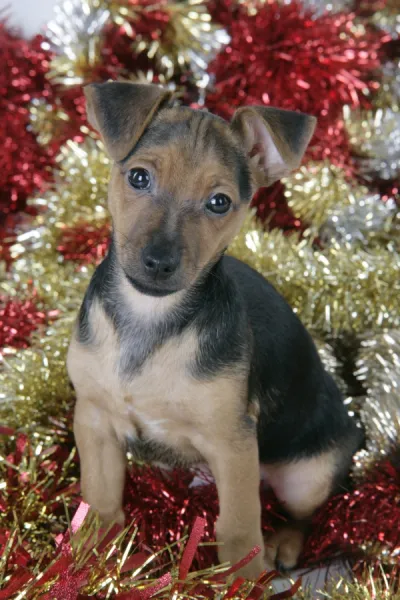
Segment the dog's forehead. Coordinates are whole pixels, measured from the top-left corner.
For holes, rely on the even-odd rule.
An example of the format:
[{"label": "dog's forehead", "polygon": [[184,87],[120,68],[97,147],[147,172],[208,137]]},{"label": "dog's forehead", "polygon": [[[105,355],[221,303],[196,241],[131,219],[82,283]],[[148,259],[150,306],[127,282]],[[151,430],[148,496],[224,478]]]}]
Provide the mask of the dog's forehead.
[{"label": "dog's forehead", "polygon": [[133,151],[135,153],[143,149],[148,149],[152,147],[160,148],[170,146],[176,146],[180,149],[202,154],[214,152],[226,161],[233,161],[238,153],[238,146],[237,141],[227,122],[220,118],[205,111],[195,110],[185,107],[176,107],[162,110],[150,124],[136,145]]},{"label": "dog's forehead", "polygon": [[215,168],[219,165],[233,174],[238,183],[241,197],[247,200],[251,194],[251,187],[249,170],[246,158],[229,124],[221,118],[206,111],[196,110],[185,107],[175,107],[162,110],[150,124],[132,151],[127,158],[131,157],[142,151],[150,152],[154,148],[158,152],[163,149],[167,150],[172,148],[193,160],[199,165],[206,165],[207,156]]}]

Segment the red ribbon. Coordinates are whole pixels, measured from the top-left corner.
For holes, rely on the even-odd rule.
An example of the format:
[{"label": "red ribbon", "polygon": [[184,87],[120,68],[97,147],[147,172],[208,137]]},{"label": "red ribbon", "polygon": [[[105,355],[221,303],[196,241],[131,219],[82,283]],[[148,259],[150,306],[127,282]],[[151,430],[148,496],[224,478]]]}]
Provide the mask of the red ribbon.
[{"label": "red ribbon", "polygon": [[180,581],[184,581],[188,574],[194,558],[198,545],[200,541],[203,536],[206,523],[206,519],[199,517],[197,517],[194,523],[189,539],[182,557],[181,563],[179,569],[179,577]]},{"label": "red ribbon", "polygon": [[118,595],[118,600],[148,600],[153,597],[153,596],[171,583],[172,577],[170,573],[167,573],[159,578],[159,580],[154,584],[148,587],[143,590],[132,590],[134,591]]},{"label": "red ribbon", "polygon": [[[44,600],[78,600],[80,590],[87,583],[91,565],[87,565],[78,571],[73,570],[73,560],[68,533],[57,537],[57,545],[59,549],[59,556],[47,569],[39,581],[33,582],[31,589],[40,586],[57,576],[57,581],[49,592],[44,596]],[[171,594],[176,590],[181,590],[186,580],[201,539],[204,534],[206,523],[205,518],[197,517],[194,523],[179,566],[179,581],[171,590]],[[143,589],[138,589],[117,595],[120,600],[149,600],[162,590],[172,584],[172,573],[166,573],[154,583]],[[6,600],[32,578],[32,574],[28,572],[22,565],[15,573],[9,586],[0,592],[0,600]],[[217,582],[224,579],[249,563],[261,551],[260,547],[256,546],[241,560],[224,572],[210,577],[211,581]],[[264,592],[266,587],[277,574],[276,572],[264,572],[255,584],[248,598],[252,600],[259,600]],[[81,502],[71,522],[72,534],[76,533],[84,521],[89,509],[87,504]],[[124,565],[123,572],[139,567],[147,558],[146,554],[140,553],[129,558]],[[225,596],[226,600],[233,598],[245,581],[244,577],[238,576],[229,588]],[[300,579],[288,590],[272,596],[270,600],[281,600],[291,597],[298,589],[300,585]],[[98,544],[97,549],[100,552],[116,534],[114,527]],[[200,583],[191,593],[202,590],[202,595],[212,598],[213,590]]]}]

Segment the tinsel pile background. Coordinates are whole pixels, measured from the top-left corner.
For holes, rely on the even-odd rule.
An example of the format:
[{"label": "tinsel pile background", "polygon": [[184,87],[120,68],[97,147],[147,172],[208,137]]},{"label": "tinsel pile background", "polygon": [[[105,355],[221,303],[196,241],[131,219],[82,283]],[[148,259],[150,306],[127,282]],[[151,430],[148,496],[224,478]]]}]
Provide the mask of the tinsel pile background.
[{"label": "tinsel pile background", "polygon": [[[341,386],[348,408],[366,429],[366,447],[355,456],[351,489],[331,499],[315,516],[312,532],[301,559],[304,567],[326,564],[340,555],[351,561],[355,580],[340,582],[326,597],[355,599],[400,598],[400,126],[400,20],[397,0],[268,0],[183,0],[63,0],[43,35],[27,41],[9,29],[6,19],[0,25],[0,349],[0,598],[82,599],[87,597],[131,599],[162,598],[284,598],[296,594],[300,581],[282,596],[268,590],[275,573],[267,574],[256,583],[245,582],[216,563],[213,526],[218,509],[215,485],[191,486],[194,473],[177,471],[167,475],[147,465],[130,463],[125,508],[132,524],[122,532],[99,532],[80,499],[79,465],[71,432],[71,416],[74,400],[65,369],[65,356],[73,321],[92,272],[106,252],[109,225],[105,202],[110,163],[96,134],[87,125],[81,84],[115,78],[162,83],[175,91],[178,102],[209,109],[227,119],[242,104],[267,104],[305,111],[318,116],[318,127],[299,172],[256,195],[245,227],[229,251],[259,269],[284,295],[313,334],[326,365]],[[263,491],[263,526],[267,531],[278,516],[275,499]],[[94,535],[101,536],[94,551],[88,539]]]}]

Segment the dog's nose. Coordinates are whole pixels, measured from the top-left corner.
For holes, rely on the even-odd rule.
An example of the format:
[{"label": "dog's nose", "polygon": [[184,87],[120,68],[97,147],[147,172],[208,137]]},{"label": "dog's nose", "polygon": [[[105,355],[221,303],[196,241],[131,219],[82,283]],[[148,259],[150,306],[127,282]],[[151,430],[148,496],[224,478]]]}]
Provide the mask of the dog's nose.
[{"label": "dog's nose", "polygon": [[180,261],[180,253],[178,249],[164,244],[150,244],[142,251],[142,260],[146,274],[156,279],[168,279],[178,268]]}]

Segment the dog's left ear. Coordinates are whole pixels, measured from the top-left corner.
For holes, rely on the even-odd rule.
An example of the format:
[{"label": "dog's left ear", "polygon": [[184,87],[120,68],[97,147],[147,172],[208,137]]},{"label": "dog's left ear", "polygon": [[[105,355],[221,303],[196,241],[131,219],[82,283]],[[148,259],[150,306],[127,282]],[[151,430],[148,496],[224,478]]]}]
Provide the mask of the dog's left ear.
[{"label": "dog's left ear", "polygon": [[257,187],[269,186],[276,181],[286,176],[292,171],[299,167],[305,151],[314,132],[316,124],[316,118],[302,113],[268,107],[249,106],[237,110],[233,118],[231,126],[234,131],[240,138],[248,155],[252,174]]},{"label": "dog's left ear", "polygon": [[127,82],[113,81],[99,84],[90,84],[84,87],[87,104],[87,113],[89,122],[100,134],[104,142],[107,151],[113,160],[121,161],[129,154],[160,107],[171,98],[171,92],[159,86],[151,84],[139,84]]}]

